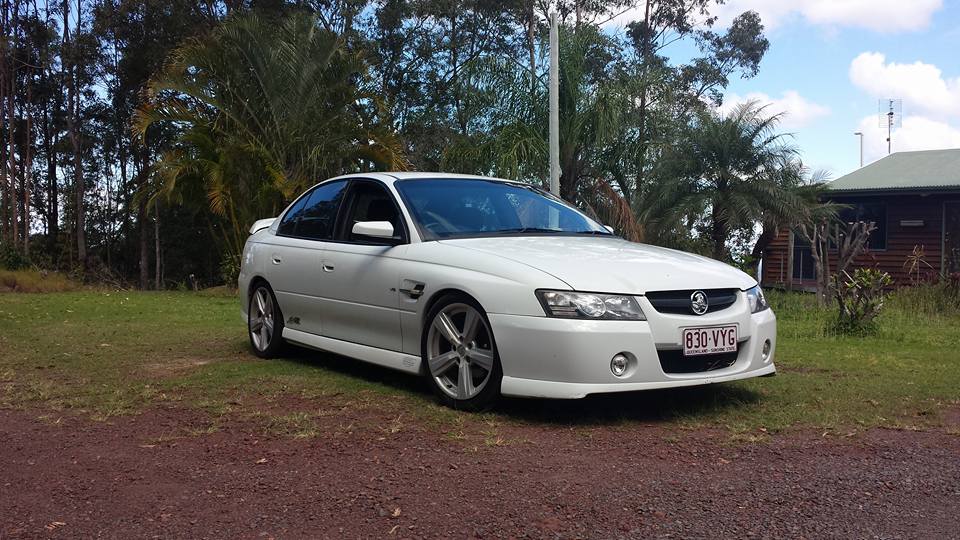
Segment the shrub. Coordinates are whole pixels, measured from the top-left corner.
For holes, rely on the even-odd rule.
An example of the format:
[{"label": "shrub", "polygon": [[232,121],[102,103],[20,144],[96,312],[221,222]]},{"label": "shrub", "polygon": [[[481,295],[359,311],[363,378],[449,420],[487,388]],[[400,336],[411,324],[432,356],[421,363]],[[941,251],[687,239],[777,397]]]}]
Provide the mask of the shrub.
[{"label": "shrub", "polygon": [[854,271],[852,276],[845,271],[835,276],[835,296],[837,300],[839,310],[834,325],[834,330],[843,334],[866,334],[873,333],[877,330],[875,320],[884,306],[885,289],[893,283],[890,274],[875,269],[859,268]]},{"label": "shrub", "polygon": [[225,285],[231,288],[236,288],[237,286],[241,264],[241,254],[226,253],[220,263],[220,273]]},{"label": "shrub", "polygon": [[20,270],[31,266],[30,259],[16,248],[7,244],[0,244],[0,267],[9,270]]}]

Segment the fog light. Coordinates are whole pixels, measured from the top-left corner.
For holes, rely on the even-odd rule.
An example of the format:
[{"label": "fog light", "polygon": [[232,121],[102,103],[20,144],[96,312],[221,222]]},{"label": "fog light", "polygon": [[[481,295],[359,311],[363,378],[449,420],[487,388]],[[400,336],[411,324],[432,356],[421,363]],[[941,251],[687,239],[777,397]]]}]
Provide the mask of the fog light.
[{"label": "fog light", "polygon": [[624,354],[618,354],[613,357],[611,361],[610,366],[612,372],[615,376],[619,377],[623,376],[626,372],[629,364],[629,360]]},{"label": "fog light", "polygon": [[764,343],[762,347],[762,360],[766,361],[769,359],[771,350],[771,342],[768,338]]}]

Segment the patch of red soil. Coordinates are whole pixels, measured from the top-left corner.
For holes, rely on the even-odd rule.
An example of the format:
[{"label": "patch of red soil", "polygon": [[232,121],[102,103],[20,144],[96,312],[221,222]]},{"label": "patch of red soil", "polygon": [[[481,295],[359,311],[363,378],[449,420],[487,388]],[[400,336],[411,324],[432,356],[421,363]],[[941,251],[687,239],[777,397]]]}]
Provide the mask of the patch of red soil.
[{"label": "patch of red soil", "polygon": [[143,414],[98,423],[71,416],[54,423],[23,411],[0,410],[0,538],[62,537],[152,538],[485,537],[731,537],[956,538],[960,532],[960,437],[939,431],[920,432],[880,430],[841,440],[804,433],[775,435],[762,444],[732,445],[721,432],[679,432],[660,424],[579,428],[538,424],[509,427],[506,445],[472,448],[422,428],[338,430],[301,440],[263,434],[263,425],[231,419],[213,434],[182,437],[186,429],[210,423],[201,412],[157,408]]}]

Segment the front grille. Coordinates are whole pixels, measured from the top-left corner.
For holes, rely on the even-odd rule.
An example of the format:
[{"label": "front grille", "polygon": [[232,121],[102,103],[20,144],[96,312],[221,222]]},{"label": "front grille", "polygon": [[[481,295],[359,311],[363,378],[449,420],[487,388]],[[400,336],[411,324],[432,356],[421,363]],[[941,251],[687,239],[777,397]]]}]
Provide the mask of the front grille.
[{"label": "front grille", "polygon": [[[692,356],[684,356],[682,350],[657,350],[663,373],[674,374],[681,374],[707,372],[726,368],[732,366],[738,358],[739,351],[708,355]],[[741,342],[740,346],[745,345]]]},{"label": "front grille", "polygon": [[[672,314],[694,314],[691,308],[691,296],[697,290],[656,291],[646,293],[646,297],[658,312]],[[707,295],[708,305],[707,313],[718,311],[729,307],[736,301],[738,289],[701,289]]]}]

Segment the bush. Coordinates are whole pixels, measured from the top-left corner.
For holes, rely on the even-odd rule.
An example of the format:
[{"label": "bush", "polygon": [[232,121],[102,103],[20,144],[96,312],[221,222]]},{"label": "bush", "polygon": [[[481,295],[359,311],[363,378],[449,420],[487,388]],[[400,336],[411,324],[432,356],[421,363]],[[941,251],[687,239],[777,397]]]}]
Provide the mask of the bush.
[{"label": "bush", "polygon": [[237,287],[241,264],[241,254],[226,253],[220,263],[220,272],[225,285],[231,288],[235,288]]},{"label": "bush", "polygon": [[31,263],[28,257],[22,253],[16,248],[7,244],[0,244],[0,268],[11,270],[19,270],[27,268],[31,266]]},{"label": "bush", "polygon": [[875,269],[859,268],[854,271],[852,276],[845,271],[840,275],[835,276],[835,293],[839,310],[833,326],[835,331],[842,334],[868,334],[875,333],[877,329],[875,319],[880,313],[884,305],[885,289],[893,283],[890,274]]}]

